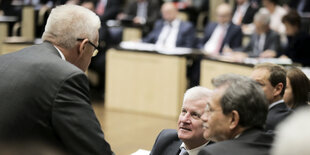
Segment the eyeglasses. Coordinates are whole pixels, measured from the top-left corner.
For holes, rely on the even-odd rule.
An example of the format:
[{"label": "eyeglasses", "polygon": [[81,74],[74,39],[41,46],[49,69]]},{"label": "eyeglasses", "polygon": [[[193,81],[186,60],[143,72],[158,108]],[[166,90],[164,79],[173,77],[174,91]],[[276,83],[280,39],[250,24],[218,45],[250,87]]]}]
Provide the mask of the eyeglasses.
[{"label": "eyeglasses", "polygon": [[[99,50],[99,47],[95,45],[95,44],[90,41],[88,41],[89,44],[95,48],[95,51],[94,49],[92,57],[96,56]],[[85,40],[85,38],[77,38],[77,41],[81,41]]]}]

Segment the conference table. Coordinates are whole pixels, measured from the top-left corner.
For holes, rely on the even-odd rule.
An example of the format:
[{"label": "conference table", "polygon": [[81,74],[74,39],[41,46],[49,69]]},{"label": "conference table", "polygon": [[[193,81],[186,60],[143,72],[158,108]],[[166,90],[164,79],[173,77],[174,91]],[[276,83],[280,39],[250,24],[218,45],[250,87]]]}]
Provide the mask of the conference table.
[{"label": "conference table", "polygon": [[106,62],[106,77],[105,100],[105,104],[106,108],[122,111],[142,113],[152,115],[171,118],[178,118],[181,109],[184,92],[186,91],[188,82],[186,76],[187,63],[200,56],[204,57],[201,61],[200,85],[207,87],[212,89],[211,79],[219,75],[227,73],[233,73],[247,76],[251,74],[254,65],[250,63],[231,62],[220,58],[211,58],[201,53],[203,52],[193,49],[180,48],[172,50],[154,48],[154,45],[138,43],[131,43],[124,46],[120,45],[107,51]]}]

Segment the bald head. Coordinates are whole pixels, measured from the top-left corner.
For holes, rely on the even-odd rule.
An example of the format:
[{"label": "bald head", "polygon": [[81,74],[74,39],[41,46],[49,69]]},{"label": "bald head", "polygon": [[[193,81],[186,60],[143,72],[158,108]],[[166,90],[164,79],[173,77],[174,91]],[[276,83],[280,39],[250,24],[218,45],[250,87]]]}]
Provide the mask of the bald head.
[{"label": "bald head", "polygon": [[232,9],[230,5],[226,3],[224,3],[220,4],[217,8],[216,12],[217,18],[217,22],[221,24],[224,24],[230,22],[232,17]]},{"label": "bald head", "polygon": [[168,3],[164,3],[161,8],[161,11],[163,19],[169,22],[170,22],[177,18],[178,12],[178,10],[172,2],[166,2]]}]

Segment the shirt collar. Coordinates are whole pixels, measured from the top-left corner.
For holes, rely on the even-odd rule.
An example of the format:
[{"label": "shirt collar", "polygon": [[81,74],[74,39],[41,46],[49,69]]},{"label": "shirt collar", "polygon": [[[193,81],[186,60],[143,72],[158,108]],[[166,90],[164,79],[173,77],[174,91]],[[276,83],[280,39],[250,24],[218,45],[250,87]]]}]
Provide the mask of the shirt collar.
[{"label": "shirt collar", "polygon": [[[180,20],[178,19],[174,19],[171,23],[172,28],[173,26],[177,26],[180,22]],[[165,21],[165,24],[169,24],[169,22]]]},{"label": "shirt collar", "polygon": [[283,98],[282,100],[277,101],[273,103],[271,105],[270,104],[268,109],[270,109],[275,106],[279,104],[284,102]]},{"label": "shirt collar", "polygon": [[210,141],[209,141],[204,144],[200,146],[190,150],[188,150],[184,142],[183,141],[180,147],[180,151],[182,148],[185,148],[189,155],[197,155],[201,149],[205,147]]},{"label": "shirt collar", "polygon": [[61,57],[61,59],[66,60],[65,57],[61,51],[54,45],[53,45],[56,49],[60,55]]}]

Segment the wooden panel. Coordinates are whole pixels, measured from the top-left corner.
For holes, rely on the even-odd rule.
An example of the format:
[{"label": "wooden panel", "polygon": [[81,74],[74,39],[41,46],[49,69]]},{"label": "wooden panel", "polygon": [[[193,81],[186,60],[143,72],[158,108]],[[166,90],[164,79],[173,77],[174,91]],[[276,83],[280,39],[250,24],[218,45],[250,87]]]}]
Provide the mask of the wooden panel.
[{"label": "wooden panel", "polygon": [[33,6],[24,6],[22,12],[22,26],[21,31],[22,37],[27,38],[25,39],[33,40],[34,38],[35,33],[34,31],[35,27],[34,16],[34,10]]},{"label": "wooden panel", "polygon": [[125,41],[136,41],[141,39],[142,37],[142,30],[138,28],[124,27],[123,32],[122,40]]},{"label": "wooden panel", "polygon": [[107,52],[106,94],[106,104],[107,108],[112,108],[130,111],[134,111],[144,113],[176,118],[179,114],[182,102],[183,94],[186,88],[186,59],[181,57],[137,52],[119,51],[112,49]]},{"label": "wooden panel", "polygon": [[253,67],[245,66],[237,64],[233,64],[222,62],[207,60],[202,60],[201,63],[201,70],[200,81],[200,85],[210,88],[214,88],[213,87],[211,83],[212,78],[213,78],[220,75],[228,73],[233,73],[248,76],[252,73],[253,69]]},{"label": "wooden panel", "polygon": [[3,48],[3,42],[8,35],[8,23],[0,23],[0,56],[2,54]]}]

